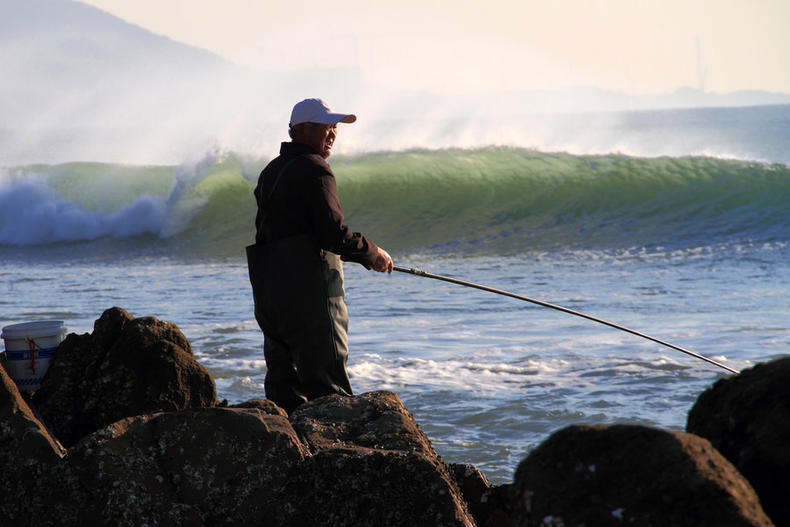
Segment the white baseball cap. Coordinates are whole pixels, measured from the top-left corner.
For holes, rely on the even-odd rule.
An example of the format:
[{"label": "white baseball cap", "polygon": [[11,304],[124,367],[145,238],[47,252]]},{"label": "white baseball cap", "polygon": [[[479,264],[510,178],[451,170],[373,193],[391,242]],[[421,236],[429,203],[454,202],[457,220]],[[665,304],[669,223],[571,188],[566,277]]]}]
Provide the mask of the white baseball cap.
[{"label": "white baseball cap", "polygon": [[333,113],[328,106],[322,99],[316,98],[308,98],[297,103],[293,108],[290,120],[289,126],[293,126],[304,123],[335,124],[339,122],[352,123],[356,121],[356,116],[352,114]]}]

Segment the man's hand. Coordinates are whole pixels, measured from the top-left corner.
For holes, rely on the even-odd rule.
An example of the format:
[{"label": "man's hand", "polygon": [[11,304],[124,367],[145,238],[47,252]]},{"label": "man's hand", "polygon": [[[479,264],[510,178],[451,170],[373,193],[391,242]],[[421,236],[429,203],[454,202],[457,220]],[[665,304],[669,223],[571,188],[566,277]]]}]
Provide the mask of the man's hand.
[{"label": "man's hand", "polygon": [[387,272],[391,274],[394,265],[392,260],[389,254],[384,250],[378,247],[378,254],[373,264],[373,270],[380,272]]}]

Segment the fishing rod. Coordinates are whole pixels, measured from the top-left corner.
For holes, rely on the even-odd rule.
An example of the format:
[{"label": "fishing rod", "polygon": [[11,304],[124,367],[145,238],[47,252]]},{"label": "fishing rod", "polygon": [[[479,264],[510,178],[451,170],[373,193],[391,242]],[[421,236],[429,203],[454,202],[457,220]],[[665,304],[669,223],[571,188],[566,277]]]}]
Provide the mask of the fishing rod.
[{"label": "fishing rod", "polygon": [[670,343],[600,318],[554,304],[516,294],[503,290],[445,276],[429,273],[419,269],[394,266],[392,270],[414,275],[438,280],[473,288],[506,296],[580,317],[624,331],[676,350],[724,369],[738,375],[740,372],[714,360]]}]

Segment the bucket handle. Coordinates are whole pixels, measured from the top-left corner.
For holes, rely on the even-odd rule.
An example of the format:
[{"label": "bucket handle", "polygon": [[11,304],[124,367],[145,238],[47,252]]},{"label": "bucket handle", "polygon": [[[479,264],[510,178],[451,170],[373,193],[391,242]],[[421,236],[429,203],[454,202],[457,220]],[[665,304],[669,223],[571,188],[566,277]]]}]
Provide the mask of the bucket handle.
[{"label": "bucket handle", "polygon": [[35,367],[35,358],[36,348],[42,349],[36,343],[34,339],[29,337],[26,337],[28,344],[31,359],[30,368],[33,374],[37,373],[36,372]]}]

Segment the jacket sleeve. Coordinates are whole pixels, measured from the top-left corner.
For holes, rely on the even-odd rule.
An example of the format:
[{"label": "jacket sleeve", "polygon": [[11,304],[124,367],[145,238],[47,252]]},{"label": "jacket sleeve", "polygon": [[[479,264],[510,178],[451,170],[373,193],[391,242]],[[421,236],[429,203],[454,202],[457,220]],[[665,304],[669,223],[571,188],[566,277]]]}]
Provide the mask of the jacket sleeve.
[{"label": "jacket sleeve", "polygon": [[363,264],[367,269],[371,268],[378,253],[378,247],[374,242],[358,232],[353,232],[344,222],[344,217],[337,193],[335,177],[330,171],[322,171],[311,178],[311,190],[312,202],[310,208],[314,231],[317,235],[319,244],[322,248],[343,256],[348,260]]}]

